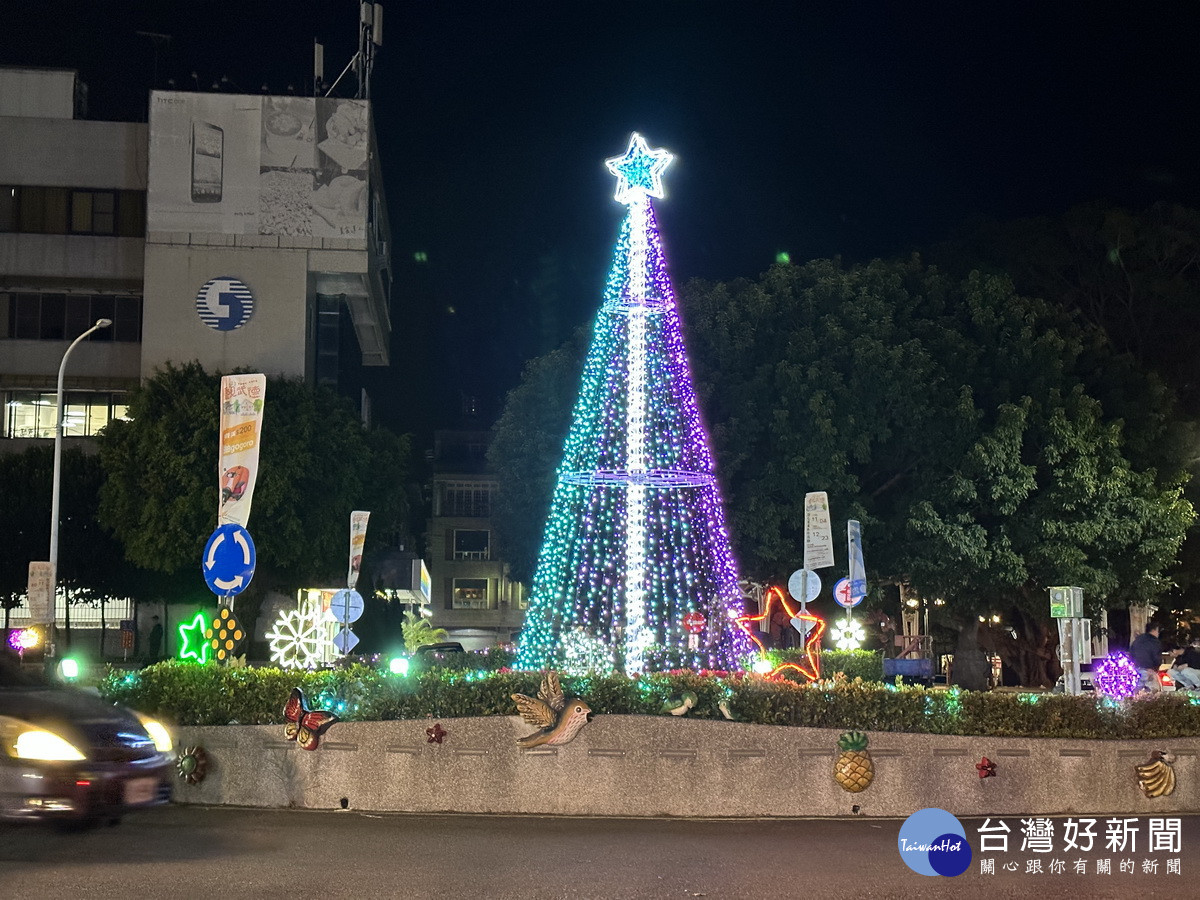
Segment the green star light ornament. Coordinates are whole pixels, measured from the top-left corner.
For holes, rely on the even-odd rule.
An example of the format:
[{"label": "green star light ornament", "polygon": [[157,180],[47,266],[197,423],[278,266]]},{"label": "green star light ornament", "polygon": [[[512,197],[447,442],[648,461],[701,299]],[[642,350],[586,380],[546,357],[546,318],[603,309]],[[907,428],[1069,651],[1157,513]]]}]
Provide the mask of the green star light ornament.
[{"label": "green star light ornament", "polygon": [[198,612],[190,624],[180,624],[178,628],[180,640],[179,655],[180,660],[194,659],[202,665],[208,661],[209,642],[205,639],[204,632],[208,622],[203,612]]},{"label": "green star light ornament", "polygon": [[647,197],[661,199],[665,196],[661,175],[673,158],[671,153],[662,149],[651,150],[640,134],[635,131],[631,136],[629,147],[624,155],[607,159],[605,163],[610,172],[616,176],[618,181],[615,199],[624,204],[640,203]]}]

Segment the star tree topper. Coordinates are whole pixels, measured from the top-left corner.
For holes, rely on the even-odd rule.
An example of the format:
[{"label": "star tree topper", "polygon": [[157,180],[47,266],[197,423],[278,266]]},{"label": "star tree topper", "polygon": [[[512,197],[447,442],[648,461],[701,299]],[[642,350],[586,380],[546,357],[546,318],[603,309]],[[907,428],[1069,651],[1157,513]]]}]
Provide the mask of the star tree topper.
[{"label": "star tree topper", "polygon": [[606,166],[618,179],[615,200],[625,204],[639,203],[644,197],[664,198],[662,174],[673,158],[668,151],[661,149],[651,150],[641,135],[635,131],[631,136],[628,149],[624,155],[607,159]]}]

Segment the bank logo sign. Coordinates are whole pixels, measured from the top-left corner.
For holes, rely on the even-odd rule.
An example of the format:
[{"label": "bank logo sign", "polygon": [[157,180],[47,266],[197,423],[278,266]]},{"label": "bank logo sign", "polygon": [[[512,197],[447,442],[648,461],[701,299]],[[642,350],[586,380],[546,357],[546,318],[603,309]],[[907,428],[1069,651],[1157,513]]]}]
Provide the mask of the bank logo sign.
[{"label": "bank logo sign", "polygon": [[908,818],[901,827],[898,842],[898,847],[901,858],[910,869],[921,875],[953,877],[962,874],[972,863],[972,850],[963,827],[956,817],[947,811],[935,807],[919,810]]},{"label": "bank logo sign", "polygon": [[206,326],[219,331],[231,331],[241,327],[251,318],[254,308],[254,299],[248,287],[239,280],[225,276],[211,279],[203,285],[197,295],[195,303],[197,313]]}]

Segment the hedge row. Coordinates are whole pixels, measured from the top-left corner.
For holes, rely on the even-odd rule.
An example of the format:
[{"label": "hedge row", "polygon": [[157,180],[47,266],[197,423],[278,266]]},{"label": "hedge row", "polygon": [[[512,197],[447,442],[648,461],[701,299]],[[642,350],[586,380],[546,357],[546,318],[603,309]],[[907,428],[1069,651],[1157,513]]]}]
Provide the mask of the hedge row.
[{"label": "hedge row", "polygon": [[[919,733],[1091,739],[1200,737],[1200,698],[1178,695],[1160,695],[1120,702],[1088,697],[927,690],[902,684],[899,688],[840,677],[808,685],[766,680],[757,676],[679,671],[628,678],[622,675],[563,676],[566,693],[584,698],[598,715],[659,714],[665,702],[674,701],[690,690],[698,697],[689,717],[722,719],[721,700],[739,721],[761,724]],[[274,668],[237,668],[164,662],[133,673],[110,671],[99,687],[105,697],[181,725],[281,724],[283,706],[292,688],[301,687],[312,706],[336,711],[343,720],[380,720],[517,714],[511,693],[537,694],[539,673],[505,671],[475,672],[434,669],[401,678],[363,665],[316,672],[287,671]]]}]

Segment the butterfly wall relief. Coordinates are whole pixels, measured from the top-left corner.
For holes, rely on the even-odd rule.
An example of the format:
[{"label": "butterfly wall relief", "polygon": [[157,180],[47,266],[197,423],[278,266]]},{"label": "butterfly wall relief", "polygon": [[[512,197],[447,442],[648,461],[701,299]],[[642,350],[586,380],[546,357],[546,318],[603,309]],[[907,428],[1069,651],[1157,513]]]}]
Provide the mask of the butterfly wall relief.
[{"label": "butterfly wall relief", "polygon": [[317,749],[320,737],[330,726],[339,721],[335,714],[322,710],[310,710],[300,689],[294,687],[284,708],[284,716],[286,720],[284,727],[286,740],[295,740],[302,749],[309,750]]}]

